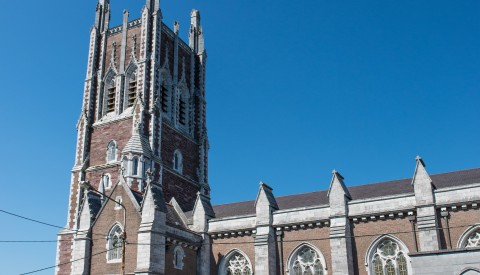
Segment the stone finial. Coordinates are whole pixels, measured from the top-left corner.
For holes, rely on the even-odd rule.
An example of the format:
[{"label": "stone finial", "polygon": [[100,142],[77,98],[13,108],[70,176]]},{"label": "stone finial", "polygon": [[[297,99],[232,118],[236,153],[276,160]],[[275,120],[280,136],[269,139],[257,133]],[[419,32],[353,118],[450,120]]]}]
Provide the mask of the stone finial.
[{"label": "stone finial", "polygon": [[191,12],[191,25],[195,27],[201,26],[200,25],[200,12],[198,10],[194,9]]},{"label": "stone finial", "polygon": [[175,21],[174,24],[174,32],[177,36],[179,33],[180,26],[179,22]]},{"label": "stone finial", "polygon": [[208,220],[214,218],[215,218],[215,213],[211,204],[210,198],[201,193],[202,192],[197,192],[197,198],[194,206],[193,213],[193,225],[192,229],[198,232],[208,232]]}]

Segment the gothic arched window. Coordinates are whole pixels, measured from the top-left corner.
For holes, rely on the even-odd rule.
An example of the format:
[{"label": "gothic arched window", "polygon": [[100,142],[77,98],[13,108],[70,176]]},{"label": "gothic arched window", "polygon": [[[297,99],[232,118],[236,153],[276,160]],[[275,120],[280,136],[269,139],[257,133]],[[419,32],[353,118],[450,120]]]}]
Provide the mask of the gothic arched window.
[{"label": "gothic arched window", "polygon": [[458,244],[458,248],[473,248],[480,247],[480,224],[478,224],[471,227],[464,232],[460,238]]},{"label": "gothic arched window", "polygon": [[312,275],[326,275],[326,270],[325,261],[322,254],[315,248],[311,245],[307,244],[302,244],[294,250],[290,256],[287,264],[288,268],[288,274],[295,275],[303,275],[307,274]]},{"label": "gothic arched window", "polygon": [[126,80],[125,88],[126,86],[125,101],[125,108],[129,108],[129,107],[133,106],[134,103],[136,98],[137,92],[137,73],[136,66],[132,65],[128,68]]},{"label": "gothic arched window", "polygon": [[184,265],[183,258],[184,260],[185,254],[185,253],[182,247],[180,246],[176,246],[174,250],[174,268],[182,270]]},{"label": "gothic arched window", "polygon": [[116,95],[116,87],[115,76],[110,76],[107,80],[105,84],[105,100],[105,110],[104,114],[108,113],[113,112],[115,111]]},{"label": "gothic arched window", "polygon": [[160,95],[160,97],[161,109],[164,114],[168,114],[165,116],[170,119],[169,115],[171,112],[171,103],[172,99],[171,88],[171,83],[169,74],[164,69],[161,74]]},{"label": "gothic arched window", "polygon": [[139,171],[138,173],[139,167],[139,159],[138,157],[134,157],[132,161],[132,175],[136,176],[139,175]]},{"label": "gothic arched window", "polygon": [[173,169],[179,173],[182,174],[183,170],[183,157],[180,151],[178,150],[177,149],[174,153],[173,165]]},{"label": "gothic arched window", "polygon": [[183,86],[179,88],[179,99],[177,108],[178,114],[178,121],[179,125],[184,127],[188,127],[189,123],[189,118],[190,98],[188,88],[187,90],[185,86]]},{"label": "gothic arched window", "polygon": [[107,255],[108,257],[108,261],[113,261],[118,260],[122,258],[123,235],[123,231],[119,224],[117,224],[113,226],[108,235],[108,251]]},{"label": "gothic arched window", "polygon": [[375,241],[369,249],[366,257],[369,273],[371,275],[407,275],[411,274],[408,257],[407,255],[408,251],[406,247],[402,242],[395,238],[386,236]]},{"label": "gothic arched window", "polygon": [[107,189],[110,188],[111,188],[112,184],[111,178],[110,174],[106,174],[102,175],[102,181],[103,187]]},{"label": "gothic arched window", "polygon": [[219,275],[253,275],[253,270],[251,264],[247,256],[242,252],[238,250],[234,250],[225,255],[220,264],[220,270]]},{"label": "gothic arched window", "polygon": [[113,140],[109,142],[107,146],[107,162],[113,162],[117,160],[117,145],[115,141]]}]

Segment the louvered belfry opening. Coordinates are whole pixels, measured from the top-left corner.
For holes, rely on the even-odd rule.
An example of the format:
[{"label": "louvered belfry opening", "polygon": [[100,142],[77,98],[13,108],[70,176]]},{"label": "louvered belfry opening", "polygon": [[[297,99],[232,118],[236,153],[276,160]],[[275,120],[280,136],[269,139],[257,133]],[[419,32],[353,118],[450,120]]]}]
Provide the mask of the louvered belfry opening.
[{"label": "louvered belfry opening", "polygon": [[137,81],[135,76],[134,76],[130,79],[128,87],[128,98],[127,107],[132,107],[134,104],[136,98],[137,86]]},{"label": "louvered belfry opening", "polygon": [[179,122],[180,124],[185,125],[186,123],[186,102],[182,99],[180,99],[179,110]]},{"label": "louvered belfry opening", "polygon": [[166,113],[168,112],[168,92],[167,88],[163,85],[161,87],[161,103],[162,111]]},{"label": "louvered belfry opening", "polygon": [[113,112],[115,109],[115,105],[116,89],[115,85],[112,85],[112,86],[108,88],[107,93],[107,112]]}]

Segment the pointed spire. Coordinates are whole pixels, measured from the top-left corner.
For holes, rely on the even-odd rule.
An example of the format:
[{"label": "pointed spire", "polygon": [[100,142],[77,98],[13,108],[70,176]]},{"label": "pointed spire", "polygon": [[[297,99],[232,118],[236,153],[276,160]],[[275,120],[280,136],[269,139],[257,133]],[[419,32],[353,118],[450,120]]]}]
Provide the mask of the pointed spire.
[{"label": "pointed spire", "polygon": [[349,191],[344,182],[344,178],[338,171],[334,170],[332,172],[333,175],[327,195],[329,198],[332,192],[337,192],[341,190],[342,190],[343,194],[349,199],[353,199],[352,198],[349,192]]},{"label": "pointed spire", "polygon": [[428,173],[425,168],[426,166],[423,160],[420,156],[416,156],[416,165],[412,182],[413,187],[414,185],[414,189],[417,205],[431,204],[434,202],[433,191],[435,187]]},{"label": "pointed spire", "polygon": [[428,173],[425,168],[426,166],[423,160],[420,156],[417,156],[416,159],[416,166],[413,178],[412,179],[412,185],[414,185],[420,182],[423,182],[432,184],[432,181]]},{"label": "pointed spire", "polygon": [[273,190],[270,186],[263,182],[260,182],[259,185],[260,185],[259,190],[255,204],[256,208],[260,202],[266,203],[265,202],[271,207],[276,210],[280,209],[279,208],[275,198],[273,194]]},{"label": "pointed spire", "polygon": [[214,218],[215,218],[215,213],[211,204],[209,197],[205,195],[198,191],[196,201],[194,206],[193,213],[193,227],[192,229],[198,232],[208,232],[208,220]]},{"label": "pointed spire", "polygon": [[164,194],[162,188],[156,184],[152,182],[151,174],[150,174],[147,179],[147,185],[144,197],[144,199],[142,207],[142,213],[145,211],[151,211],[156,210],[165,213],[167,212],[165,198],[164,199]]},{"label": "pointed spire", "polygon": [[202,54],[204,51],[204,41],[203,32],[200,20],[200,13],[199,11],[194,9],[191,13],[191,23],[189,35],[189,46],[198,54]]}]

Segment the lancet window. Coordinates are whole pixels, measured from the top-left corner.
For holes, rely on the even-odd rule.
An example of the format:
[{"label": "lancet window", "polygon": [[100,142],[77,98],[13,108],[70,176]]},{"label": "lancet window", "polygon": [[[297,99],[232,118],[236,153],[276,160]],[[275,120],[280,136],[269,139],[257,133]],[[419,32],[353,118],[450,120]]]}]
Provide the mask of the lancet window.
[{"label": "lancet window", "polygon": [[117,260],[122,258],[122,252],[123,240],[122,238],[123,234],[123,230],[118,224],[111,228],[109,235],[108,236],[108,260],[110,261]]}]

